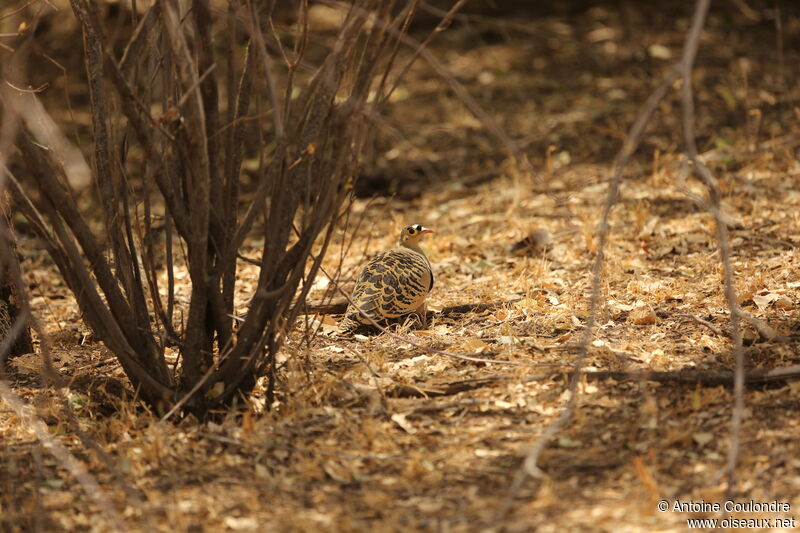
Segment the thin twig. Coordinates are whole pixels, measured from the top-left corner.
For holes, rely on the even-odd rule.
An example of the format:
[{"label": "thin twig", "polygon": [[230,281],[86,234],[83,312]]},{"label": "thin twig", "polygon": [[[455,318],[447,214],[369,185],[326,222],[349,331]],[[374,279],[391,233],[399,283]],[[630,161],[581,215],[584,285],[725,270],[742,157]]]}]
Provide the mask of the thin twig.
[{"label": "thin twig", "polygon": [[176,402],[172,406],[168,412],[161,417],[159,423],[163,424],[183,406],[207,381],[217,370],[216,366],[211,366],[199,380],[195,383],[193,387]]},{"label": "thin twig", "polygon": [[702,319],[692,314],[687,313],[678,315],[679,316],[685,317],[689,318],[698,324],[703,326],[707,328],[717,335],[720,336],[728,336],[727,334],[710,322]]},{"label": "thin twig", "polygon": [[528,476],[540,479],[544,475],[538,465],[539,456],[555,435],[564,428],[571,417],[577,403],[578,387],[584,360],[589,348],[600,300],[602,269],[609,230],[609,215],[618,198],[618,194],[623,172],[630,158],[638,147],[650,119],[669,88],[678,76],[679,71],[677,66],[670,69],[662,81],[653,91],[641,108],[617,156],[614,173],[610,184],[598,230],[598,240],[597,251],[592,269],[592,285],[588,320],[582,336],[578,354],[568,388],[570,395],[566,405],[557,419],[546,428],[544,432],[532,446],[521,467],[517,473],[495,517],[495,521],[501,521],[506,517],[514,498]]},{"label": "thin twig", "polygon": [[187,101],[203,82],[214,70],[216,68],[216,64],[212,64],[201,76],[196,79],[193,83],[185,92],[176,105],[178,109],[183,107]]},{"label": "thin twig", "polygon": [[733,280],[734,274],[731,259],[731,251],[729,233],[721,209],[721,193],[716,180],[707,167],[700,161],[696,144],[694,99],[691,75],[699,44],[699,38],[710,4],[710,0],[697,0],[692,25],[685,42],[681,64],[682,82],[682,120],[686,152],[692,164],[693,170],[709,189],[710,202],[708,210],[715,220],[720,253],[724,271],[724,293],[730,312],[730,331],[735,355],[736,367],[734,386],[734,406],[731,422],[730,445],[727,465],[723,475],[728,474],[728,497],[732,497],[732,492],[735,486],[735,469],[738,462],[744,398],[744,352],[740,327],[740,312]]},{"label": "thin twig", "polygon": [[40,0],[31,0],[16,9],[0,14],[0,21],[10,17],[24,10],[29,6],[35,4]]},{"label": "thin twig", "polygon": [[276,139],[279,140],[283,138],[285,134],[285,126],[282,114],[282,109],[279,102],[273,74],[271,69],[272,61],[267,51],[259,21],[259,16],[255,2],[248,0],[248,4],[250,8],[250,36],[255,44],[258,51],[261,56],[264,72],[270,99],[272,105],[274,129]]}]

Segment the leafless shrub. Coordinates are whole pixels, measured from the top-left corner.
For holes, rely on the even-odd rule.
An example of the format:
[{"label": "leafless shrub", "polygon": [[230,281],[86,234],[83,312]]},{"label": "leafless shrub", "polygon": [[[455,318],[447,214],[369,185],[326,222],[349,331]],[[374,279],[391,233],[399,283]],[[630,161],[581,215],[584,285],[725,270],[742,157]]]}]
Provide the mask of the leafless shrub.
[{"label": "leafless shrub", "polygon": [[[319,267],[348,194],[367,130],[365,108],[385,98],[384,78],[391,69],[394,48],[416,6],[412,3],[394,15],[393,2],[357,0],[348,7],[335,37],[316,67],[307,56],[310,39],[307,1],[297,2],[297,20],[290,33],[277,31],[272,2],[229,2],[227,13],[206,0],[190,2],[160,0],[142,14],[118,57],[96,2],[71,0],[72,10],[81,24],[93,127],[92,180],[103,214],[103,232],[97,234],[76,198],[85,182],[58,145],[31,125],[31,112],[46,114],[33,93],[16,90],[25,80],[14,79],[2,92],[3,109],[22,118],[16,144],[25,166],[25,177],[7,176],[14,203],[35,228],[78,302],[86,321],[115,355],[143,399],[163,412],[183,406],[199,416],[252,388],[260,375],[268,374],[270,395],[275,389],[275,355],[299,310],[291,301],[304,298]],[[238,251],[253,228],[261,228],[264,243],[257,288],[238,329],[233,325]],[[177,299],[174,265],[184,257],[191,282],[191,296],[184,310]],[[243,159],[259,161],[255,189],[247,198],[239,192]],[[167,346],[177,346],[181,364],[171,366],[164,354]],[[155,213],[163,213],[164,241],[159,243]]]}]

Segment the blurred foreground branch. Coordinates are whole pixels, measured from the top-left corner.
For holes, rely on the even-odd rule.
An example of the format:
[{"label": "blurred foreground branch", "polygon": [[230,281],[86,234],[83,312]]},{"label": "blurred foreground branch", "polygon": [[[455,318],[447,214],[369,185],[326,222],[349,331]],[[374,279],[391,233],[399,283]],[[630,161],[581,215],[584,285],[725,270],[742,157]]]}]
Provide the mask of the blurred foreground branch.
[{"label": "blurred foreground branch", "polygon": [[[550,424],[532,446],[510,486],[508,492],[495,517],[499,522],[506,517],[517,494],[528,476],[539,479],[545,476],[538,463],[541,454],[556,434],[565,428],[577,406],[578,387],[582,374],[582,367],[593,335],[597,312],[599,308],[603,266],[609,231],[609,218],[611,210],[618,200],[623,171],[630,158],[638,148],[651,118],[670,87],[678,77],[683,77],[684,97],[684,127],[687,140],[687,155],[697,164],[697,152],[694,143],[694,111],[692,106],[687,105],[687,99],[691,99],[691,71],[699,40],[709,6],[709,0],[698,0],[692,22],[685,41],[683,58],[680,63],[674,65],[642,106],[617,156],[597,234],[597,250],[592,269],[592,285],[588,320],[581,341],[568,388],[569,398],[566,405],[554,422]],[[728,287],[730,263],[726,229],[719,216],[718,189],[714,190],[715,183],[709,173],[704,179],[712,192],[712,206],[716,205],[715,217],[723,262],[726,266],[726,287]],[[735,346],[740,352],[741,344],[735,307],[731,307],[732,326]],[[743,388],[742,374],[737,363],[735,386],[738,396]],[[713,199],[715,192],[717,196],[716,204]],[[726,288],[726,297],[731,293]]]}]

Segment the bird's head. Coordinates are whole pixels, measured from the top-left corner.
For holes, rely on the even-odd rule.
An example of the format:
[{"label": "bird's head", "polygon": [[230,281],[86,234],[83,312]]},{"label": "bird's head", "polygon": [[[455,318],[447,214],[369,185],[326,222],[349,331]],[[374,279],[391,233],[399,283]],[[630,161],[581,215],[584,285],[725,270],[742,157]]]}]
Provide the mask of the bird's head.
[{"label": "bird's head", "polygon": [[410,245],[415,246],[419,244],[424,236],[424,235],[434,233],[434,231],[424,227],[419,224],[405,226],[401,232],[399,241],[401,245],[409,246]]}]

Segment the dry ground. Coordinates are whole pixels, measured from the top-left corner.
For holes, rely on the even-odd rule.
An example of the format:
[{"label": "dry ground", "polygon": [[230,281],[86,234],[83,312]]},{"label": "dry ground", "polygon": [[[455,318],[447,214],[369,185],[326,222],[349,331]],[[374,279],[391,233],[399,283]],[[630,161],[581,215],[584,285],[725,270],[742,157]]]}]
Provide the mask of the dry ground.
[{"label": "dry ground", "polygon": [[[591,262],[596,252],[595,230],[608,186],[609,163],[638,105],[679,50],[687,14],[648,18],[631,8],[621,15],[610,9],[592,9],[574,16],[546,14],[520,27],[478,19],[445,33],[435,53],[525,147],[541,174],[529,177],[515,170],[480,122],[472,118],[424,64],[415,69],[387,124],[396,152],[376,142],[371,171],[402,177],[393,185],[401,197],[357,201],[346,237],[341,234],[327,264],[334,269],[342,256],[345,282],[370,255],[392,245],[402,225],[420,222],[438,232],[424,243],[438,278],[429,303],[434,310],[457,304],[517,300],[487,312],[434,318],[426,331],[400,330],[417,344],[518,365],[477,363],[430,353],[386,334],[340,341],[323,333],[308,341],[300,322],[284,349],[278,401],[267,410],[259,394],[244,408],[202,425],[191,419],[165,424],[132,400],[120,367],[83,325],[73,299],[30,239],[21,240],[36,313],[52,337],[54,364],[68,385],[60,389],[40,387],[38,355],[17,359],[7,377],[61,441],[89,467],[124,517],[124,531],[481,531],[498,527],[494,517],[528,448],[566,405],[566,380],[557,372],[569,370],[587,317]],[[702,152],[722,184],[727,212],[739,225],[732,232],[738,298],[744,309],[788,338],[768,341],[747,325],[744,339],[749,369],[799,364],[797,331],[800,326],[800,165],[797,161],[797,74],[780,74],[771,21],[752,21],[730,2],[727,15],[712,15],[698,70],[698,110]],[[723,502],[725,485],[719,478],[728,453],[732,395],[729,387],[606,380],[583,381],[575,416],[544,453],[540,465],[547,475],[538,488],[530,481],[515,495],[506,530],[683,531],[689,514],[656,511],[657,500]],[[686,192],[703,193],[679,153],[678,109],[673,98],[664,103],[640,158],[631,168],[612,216],[598,327],[585,370],[720,370],[733,366],[713,222]],[[108,530],[110,525],[82,489],[5,406],[0,406],[0,530]],[[797,454],[800,387],[793,382],[748,388],[736,500],[789,502],[791,512],[740,516],[795,517],[800,506],[800,459]],[[547,228],[554,241],[546,248],[512,254],[510,247],[537,228]],[[242,263],[240,296],[245,298],[257,272]],[[786,16],[785,41],[798,43],[798,17]],[[321,299],[329,287],[318,279],[311,297]],[[431,182],[428,173],[464,178]],[[797,65],[797,45],[782,61]],[[527,376],[552,372],[554,376],[532,381]]]}]

